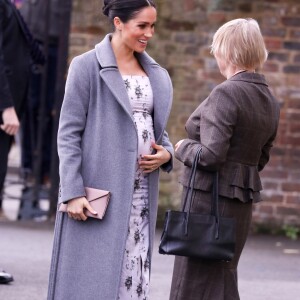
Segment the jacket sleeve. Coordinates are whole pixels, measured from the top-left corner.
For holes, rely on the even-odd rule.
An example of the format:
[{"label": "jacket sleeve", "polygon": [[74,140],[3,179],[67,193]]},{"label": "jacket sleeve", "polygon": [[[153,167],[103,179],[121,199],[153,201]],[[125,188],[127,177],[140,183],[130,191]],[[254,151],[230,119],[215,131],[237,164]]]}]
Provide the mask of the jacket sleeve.
[{"label": "jacket sleeve", "polygon": [[203,149],[198,164],[198,168],[207,171],[215,171],[219,169],[221,165],[225,162],[230,144],[230,142],[236,122],[238,113],[238,108],[230,94],[230,90],[223,85],[216,87],[201,107],[200,113],[201,113],[199,126],[200,134],[200,140],[196,141],[191,139],[185,139],[175,153],[175,157],[186,165],[191,167],[194,158],[197,150],[200,146]]},{"label": "jacket sleeve", "polygon": [[171,156],[170,160],[161,166],[161,169],[164,171],[169,173],[173,168],[173,163],[174,151],[173,146],[169,139],[168,134],[165,130],[162,140],[162,145],[171,155]]},{"label": "jacket sleeve", "polygon": [[69,72],[67,78],[64,98],[60,116],[58,135],[58,153],[60,161],[59,171],[61,188],[59,200],[59,203],[67,201],[74,198],[80,197],[85,195],[83,180],[81,172],[82,156],[81,141],[81,137],[84,132],[89,100],[89,74],[87,69],[83,60],[79,58],[74,58],[69,68]]},{"label": "jacket sleeve", "polygon": [[[277,133],[278,125],[278,121],[275,130],[273,134],[267,142],[262,149],[261,155],[258,164],[258,170],[259,172],[263,170],[265,166],[268,162],[270,157],[270,151],[273,146],[273,143],[276,137]],[[279,115],[278,117],[279,120]],[[279,114],[279,112],[277,113]]]},{"label": "jacket sleeve", "polygon": [[6,69],[4,61],[3,48],[4,23],[5,15],[5,5],[6,5],[2,0],[0,3],[0,112],[9,107],[15,106],[14,105],[8,81],[6,74]]}]

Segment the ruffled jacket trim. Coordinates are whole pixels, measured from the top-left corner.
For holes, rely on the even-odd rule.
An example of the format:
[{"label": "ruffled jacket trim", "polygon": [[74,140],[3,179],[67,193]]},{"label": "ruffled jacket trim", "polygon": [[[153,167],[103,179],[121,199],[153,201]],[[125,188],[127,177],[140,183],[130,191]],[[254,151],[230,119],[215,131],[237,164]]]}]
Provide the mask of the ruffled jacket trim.
[{"label": "ruffled jacket trim", "polygon": [[[243,202],[253,201],[254,203],[262,201],[260,194],[262,187],[260,178],[257,166],[252,166],[230,161],[227,161],[221,168],[219,171],[219,195],[233,199],[237,199]],[[194,188],[197,189],[210,192],[212,190],[213,174],[214,173],[205,171],[198,169],[196,176],[195,184]],[[191,168],[186,166],[185,166],[183,174],[181,177],[180,182],[182,185],[187,186],[188,182],[189,175]]]}]

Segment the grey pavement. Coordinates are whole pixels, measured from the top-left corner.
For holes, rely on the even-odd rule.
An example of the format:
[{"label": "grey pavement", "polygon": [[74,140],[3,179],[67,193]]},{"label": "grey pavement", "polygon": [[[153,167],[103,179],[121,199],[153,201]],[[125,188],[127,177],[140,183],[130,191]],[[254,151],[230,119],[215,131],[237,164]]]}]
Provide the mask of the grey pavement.
[{"label": "grey pavement", "polygon": [[[0,222],[0,264],[8,271],[14,275],[15,281],[8,285],[0,285],[0,300],[42,300],[46,298],[48,276],[51,254],[53,231],[53,222],[17,221]],[[239,287],[242,300],[295,300],[300,299],[300,241],[292,241],[284,237],[256,235],[251,235],[248,240],[239,265]],[[168,299],[173,266],[173,257],[160,255],[157,252],[160,233],[158,230],[155,241],[151,285],[151,300],[158,300]]]},{"label": "grey pavement", "polygon": [[[51,255],[54,223],[50,221],[16,221],[19,205],[19,200],[14,198],[18,198],[21,193],[22,186],[15,174],[8,174],[4,202],[4,210],[8,220],[0,221],[0,267],[13,274],[15,281],[8,285],[0,285],[0,300],[46,300],[48,278]],[[241,300],[300,300],[300,241],[293,241],[283,236],[250,235],[241,258],[238,271],[239,275],[239,287]],[[158,228],[155,240],[152,270],[150,300],[167,300],[170,288],[174,257],[158,254],[158,245],[161,232]],[[42,209],[48,209],[48,200],[41,200]]]}]

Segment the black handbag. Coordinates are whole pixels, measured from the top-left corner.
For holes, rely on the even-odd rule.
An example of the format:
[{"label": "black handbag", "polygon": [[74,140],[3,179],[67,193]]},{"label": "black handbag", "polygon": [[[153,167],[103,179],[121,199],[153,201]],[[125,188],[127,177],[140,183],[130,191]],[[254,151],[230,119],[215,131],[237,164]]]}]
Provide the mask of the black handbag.
[{"label": "black handbag", "polygon": [[[202,148],[200,147],[197,152],[193,163],[183,206],[182,211],[173,211],[169,210],[166,212],[164,226],[159,247],[159,253],[191,257],[195,258],[231,261],[234,255],[236,234],[235,227],[235,218],[230,218],[220,217],[218,207],[218,171],[213,174],[214,178],[213,182],[211,214],[205,215],[197,213],[190,213],[194,191],[193,186],[194,186],[196,171]],[[188,203],[188,209],[186,209]]]}]

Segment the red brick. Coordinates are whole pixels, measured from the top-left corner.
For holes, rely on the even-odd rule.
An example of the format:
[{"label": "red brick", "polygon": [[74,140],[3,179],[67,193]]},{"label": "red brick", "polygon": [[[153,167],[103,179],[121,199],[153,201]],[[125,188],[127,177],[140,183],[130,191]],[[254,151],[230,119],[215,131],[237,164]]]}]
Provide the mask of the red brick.
[{"label": "red brick", "polygon": [[292,146],[294,146],[292,147],[297,146],[295,147],[300,146],[299,141],[300,141],[300,137],[297,135],[298,136],[293,136],[289,135],[288,137],[287,135],[285,139],[286,145]]},{"label": "red brick", "polygon": [[263,189],[266,190],[277,190],[279,185],[277,184],[279,183],[271,182],[263,182]]},{"label": "red brick", "polygon": [[[273,13],[268,15],[269,16],[264,16],[262,20],[259,23],[265,26],[278,26],[279,23],[280,25],[280,17],[278,16],[276,16],[276,12],[274,11]],[[272,9],[272,6],[268,7],[264,7],[266,8],[263,10],[268,10]]]},{"label": "red brick", "polygon": [[287,127],[286,113],[284,109],[282,109],[280,113],[280,117],[278,130],[283,130],[285,131]]},{"label": "red brick", "polygon": [[298,17],[283,17],[282,19],[282,23],[286,26],[293,26],[300,27],[300,18]]},{"label": "red brick", "polygon": [[300,37],[300,30],[296,29],[292,29],[290,32],[290,37],[293,38],[299,39]]},{"label": "red brick", "polygon": [[208,14],[208,20],[212,23],[217,24],[224,23],[226,20],[226,14],[224,12],[220,11],[214,11],[216,12],[212,12]]},{"label": "red brick", "polygon": [[289,174],[289,176],[290,180],[295,181],[300,181],[300,170],[295,170],[294,172],[290,171]]},{"label": "red brick", "polygon": [[300,54],[296,55],[294,58],[294,62],[299,63],[300,63]]},{"label": "red brick", "polygon": [[289,204],[300,204],[300,195],[295,196],[293,195],[288,195],[286,198],[286,203]]},{"label": "red brick", "polygon": [[180,119],[180,123],[183,124],[185,124],[189,117],[189,115],[181,115]]},{"label": "red brick", "polygon": [[298,74],[292,75],[294,74],[289,74],[288,78],[286,78],[286,83],[288,86],[295,87],[299,87],[299,76]]},{"label": "red brick", "polygon": [[286,171],[281,171],[275,170],[273,171],[263,170],[261,175],[263,176],[261,177],[266,177],[272,179],[272,178],[281,179],[286,179],[288,176],[288,172]]},{"label": "red brick", "polygon": [[262,194],[262,199],[267,202],[276,203],[282,203],[284,202],[284,198],[283,195],[275,194],[271,196],[268,196],[264,195],[263,191]]},{"label": "red brick", "polygon": [[268,50],[277,50],[282,48],[282,40],[277,39],[265,38],[265,43]]},{"label": "red brick", "polygon": [[273,207],[269,205],[264,205],[260,204],[259,207],[259,212],[262,213],[272,214],[273,212]]},{"label": "red brick", "polygon": [[[287,65],[286,67],[285,65],[283,69],[284,73],[290,74],[288,73],[299,74],[300,72],[300,65]],[[300,43],[299,44],[300,46]]]},{"label": "red brick", "polygon": [[173,20],[169,20],[163,24],[168,29],[176,32],[177,31],[193,31],[195,27],[195,23],[190,22],[186,21]]},{"label": "red brick", "polygon": [[283,137],[285,136],[286,132],[282,130],[279,130],[277,133],[276,139],[275,140],[273,144],[273,149],[270,150],[272,151],[277,147],[281,147],[286,146],[283,143]]},{"label": "red brick", "polygon": [[283,165],[283,159],[280,157],[272,157],[271,155],[271,158],[267,165],[267,166],[272,167],[279,167]]},{"label": "red brick", "polygon": [[287,41],[283,43],[283,45],[285,49],[294,50],[300,50],[300,42],[291,41]]},{"label": "red brick", "polygon": [[[300,132],[300,122],[291,122],[289,125],[289,131],[290,133],[294,133],[299,134]],[[300,144],[300,138],[299,140],[299,146]]]},{"label": "red brick", "polygon": [[286,133],[282,133],[284,134],[278,134],[276,138],[276,144],[282,146],[284,146],[282,145],[286,146],[287,140]]},{"label": "red brick", "polygon": [[263,71],[268,72],[278,72],[279,68],[278,64],[277,64],[273,62],[272,63],[267,61],[264,65],[263,67]]},{"label": "red brick", "polygon": [[253,9],[252,4],[252,2],[248,2],[246,3],[242,3],[238,5],[238,10],[244,13],[251,13]]},{"label": "red brick", "polygon": [[296,216],[300,216],[300,208],[290,207],[280,206],[276,208],[276,212],[281,215],[287,215],[291,216],[295,215]]},{"label": "red brick", "polygon": [[283,183],[282,185],[282,189],[283,191],[292,192],[300,192],[300,182],[296,183],[298,182],[294,182],[290,183]]},{"label": "red brick", "polygon": [[292,110],[287,113],[287,118],[290,122],[292,120],[296,121],[299,121],[300,119],[300,111],[295,109],[296,110]]},{"label": "red brick", "polygon": [[[300,148],[300,144],[299,147],[288,147],[287,152],[285,159],[285,160],[300,161],[300,154],[299,156]],[[300,139],[299,140],[300,142]]]},{"label": "red brick", "polygon": [[271,52],[270,52],[268,56],[268,59],[271,60],[275,60],[279,61],[284,62],[288,61],[289,55],[288,53]]},{"label": "red brick", "polygon": [[184,0],[184,9],[186,12],[193,11],[196,7],[196,5],[195,0]]},{"label": "red brick", "polygon": [[262,33],[265,37],[269,36],[267,37],[285,37],[286,35],[286,29],[284,28],[276,28],[269,27],[265,28],[260,28],[262,29]]},{"label": "red brick", "polygon": [[[288,102],[288,108],[295,109],[299,111],[300,113],[300,91],[298,92],[299,98],[297,99],[290,99]],[[300,83],[300,77],[299,79],[299,85]],[[300,118],[298,121],[300,122]]]},{"label": "red brick", "polygon": [[[286,155],[286,149],[283,147],[276,147],[272,149],[272,156],[281,156]],[[279,170],[276,169],[273,169],[269,171],[275,171],[275,172]]]}]

